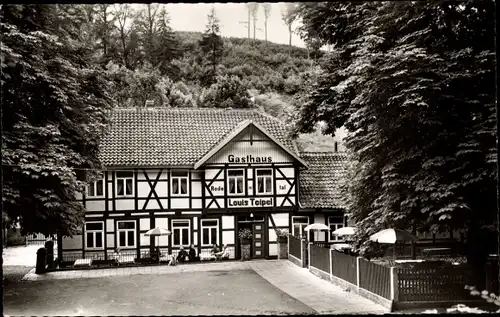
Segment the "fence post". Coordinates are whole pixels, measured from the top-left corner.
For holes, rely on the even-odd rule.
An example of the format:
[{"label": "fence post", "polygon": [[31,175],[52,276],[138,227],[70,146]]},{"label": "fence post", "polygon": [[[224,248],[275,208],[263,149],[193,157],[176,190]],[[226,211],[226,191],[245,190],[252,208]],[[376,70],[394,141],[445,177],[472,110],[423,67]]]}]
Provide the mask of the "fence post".
[{"label": "fence post", "polygon": [[330,262],[329,260],[330,277],[330,281],[334,280],[333,279],[333,273],[332,269],[333,259],[332,254],[333,250],[331,249],[329,249],[329,258]]},{"label": "fence post", "polygon": [[304,240],[302,239],[300,239],[300,250],[301,260],[300,258],[301,262],[301,267],[304,267]]},{"label": "fence post", "polygon": [[397,302],[399,297],[398,277],[396,267],[391,267],[390,270],[391,286],[390,291],[390,295],[391,299],[393,302]]},{"label": "fence post", "polygon": [[[287,252],[289,256],[290,253],[290,235],[288,235],[287,238]],[[279,253],[279,250],[278,251]]]},{"label": "fence post", "polygon": [[360,284],[360,263],[361,257],[357,257],[356,260],[356,279],[357,283],[356,285],[359,292]]},{"label": "fence post", "polygon": [[308,268],[310,271],[311,261],[311,246],[314,244],[311,242],[307,243],[309,244],[308,247]]}]

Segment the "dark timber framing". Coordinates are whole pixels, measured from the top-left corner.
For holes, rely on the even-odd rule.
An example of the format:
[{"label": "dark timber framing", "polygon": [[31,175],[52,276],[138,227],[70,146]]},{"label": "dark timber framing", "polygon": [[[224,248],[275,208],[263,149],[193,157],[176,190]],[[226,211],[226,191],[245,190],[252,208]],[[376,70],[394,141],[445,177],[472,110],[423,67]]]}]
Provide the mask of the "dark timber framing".
[{"label": "dark timber framing", "polygon": [[[273,214],[284,213],[288,215],[288,230],[293,227],[292,216],[309,216],[309,224],[314,222],[314,213],[323,212],[326,224],[330,215],[334,215],[338,210],[299,210],[299,164],[283,163],[260,163],[231,164],[225,163],[202,166],[198,171],[191,168],[179,168],[178,170],[188,171],[188,196],[171,196],[171,172],[177,170],[172,168],[134,168],[133,187],[134,195],[127,197],[116,197],[116,172],[130,168],[110,169],[104,173],[104,197],[87,198],[86,193],[82,193],[82,202],[86,207],[90,201],[104,201],[103,210],[86,211],[86,221],[103,221],[104,246],[103,250],[85,250],[85,227],[82,228],[82,249],[63,249],[62,240],[59,246],[61,253],[81,251],[83,255],[104,252],[104,257],[108,260],[108,253],[118,246],[118,221],[135,221],[135,246],[124,250],[136,250],[137,257],[141,256],[141,251],[155,246],[155,238],[150,236],[149,245],[141,245],[141,236],[149,229],[140,226],[149,223],[150,230],[158,225],[157,219],[166,219],[169,229],[172,230],[172,219],[188,219],[190,226],[189,234],[191,243],[196,245],[198,254],[208,246],[202,246],[203,233],[202,219],[218,219],[218,243],[234,246],[235,258],[239,257],[240,250],[238,234],[239,225],[237,216],[253,214],[264,217],[263,232],[265,241],[262,254],[266,258],[276,258],[269,254],[270,245],[277,243],[269,240],[269,231],[285,227],[276,225]],[[232,169],[242,169],[244,173],[244,191],[242,195],[228,195],[228,171]],[[272,194],[258,194],[256,169],[267,168],[272,169]],[[273,205],[264,207],[229,207],[228,202],[229,198],[234,199],[242,198],[273,199]],[[214,183],[218,184],[223,183],[224,192],[217,196],[210,188]],[[233,228],[223,228],[223,216],[233,216]],[[234,243],[223,243],[224,232],[234,232]],[[168,245],[161,245],[171,253],[180,248],[172,246],[172,234],[167,240]],[[172,199],[181,199],[185,205],[175,205],[183,208],[172,208]],[[206,170],[214,171],[211,178],[206,177]],[[289,186],[278,193],[280,184]],[[110,230],[110,221],[114,224],[114,229]],[[193,188],[199,188],[200,192],[194,193]],[[148,184],[146,192],[144,184]]]}]

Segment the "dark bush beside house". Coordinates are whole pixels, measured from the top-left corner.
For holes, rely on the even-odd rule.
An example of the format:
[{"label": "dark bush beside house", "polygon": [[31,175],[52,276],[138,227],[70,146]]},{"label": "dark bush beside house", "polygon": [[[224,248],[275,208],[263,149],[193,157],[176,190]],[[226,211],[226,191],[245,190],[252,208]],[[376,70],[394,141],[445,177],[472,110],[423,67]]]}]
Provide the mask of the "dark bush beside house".
[{"label": "dark bush beside house", "polygon": [[7,233],[6,246],[26,245],[26,237],[21,234],[21,229],[19,228],[8,228],[10,229],[6,229]]}]

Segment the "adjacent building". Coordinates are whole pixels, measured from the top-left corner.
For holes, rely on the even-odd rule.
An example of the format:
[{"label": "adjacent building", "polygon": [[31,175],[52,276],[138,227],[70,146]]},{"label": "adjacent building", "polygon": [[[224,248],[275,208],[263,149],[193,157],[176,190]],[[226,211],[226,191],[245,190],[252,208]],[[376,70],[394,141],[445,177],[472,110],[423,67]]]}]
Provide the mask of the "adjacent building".
[{"label": "adjacent building", "polygon": [[[272,258],[277,256],[276,229],[289,229],[294,235],[300,235],[307,224],[318,222],[326,224],[334,229],[346,224],[337,191],[342,165],[346,158],[342,153],[300,153],[294,141],[289,137],[286,125],[271,116],[251,110],[213,109],[118,108],[112,112],[109,128],[100,146],[100,158],[105,167],[102,178],[91,183],[79,199],[86,208],[85,223],[80,234],[71,238],[59,237],[59,257],[66,261],[81,258],[110,259],[116,248],[140,258],[150,251],[151,245],[159,246],[163,252],[174,254],[182,247],[194,246],[200,254],[208,253],[213,244],[229,246],[231,258],[239,258],[238,230],[248,227],[253,233],[252,258]],[[156,227],[168,228],[173,234],[156,238],[143,235],[149,230]],[[315,238],[335,242],[336,237],[323,235]]]}]

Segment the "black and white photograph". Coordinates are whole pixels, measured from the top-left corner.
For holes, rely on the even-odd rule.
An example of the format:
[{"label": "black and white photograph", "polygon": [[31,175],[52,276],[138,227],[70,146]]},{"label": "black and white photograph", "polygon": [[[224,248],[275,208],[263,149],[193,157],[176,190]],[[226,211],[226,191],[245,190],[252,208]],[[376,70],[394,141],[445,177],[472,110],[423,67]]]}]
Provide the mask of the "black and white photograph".
[{"label": "black and white photograph", "polygon": [[414,1],[245,2],[5,3],[0,5],[1,123],[2,295],[4,316],[106,316],[492,314],[500,313],[500,240],[496,20],[496,0],[426,0]]}]

